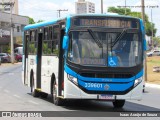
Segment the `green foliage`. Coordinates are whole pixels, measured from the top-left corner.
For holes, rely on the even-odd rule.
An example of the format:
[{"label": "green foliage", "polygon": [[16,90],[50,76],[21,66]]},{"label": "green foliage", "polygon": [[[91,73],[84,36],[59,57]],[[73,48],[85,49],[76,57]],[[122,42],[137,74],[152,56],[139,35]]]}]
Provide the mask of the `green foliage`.
[{"label": "green foliage", "polygon": [[36,49],[34,43],[30,43],[29,46],[29,53],[32,54],[36,54],[37,50],[37,47]]},{"label": "green foliage", "polygon": [[48,55],[52,53],[51,48],[49,48],[48,43],[43,43],[43,54],[44,54]]},{"label": "green foliage", "polygon": [[37,23],[44,22],[44,20],[38,20]]},{"label": "green foliage", "polygon": [[5,53],[9,53],[10,54],[11,53],[11,49],[9,45],[5,45],[7,46],[4,46],[3,52]]},{"label": "green foliage", "polygon": [[[146,33],[148,36],[152,36],[152,28],[153,30],[153,35],[154,37],[157,31],[156,27],[155,29],[155,24],[150,22],[148,17],[145,13],[145,27]],[[125,8],[119,8],[113,7],[109,7],[108,10],[108,12],[117,13],[121,15],[125,15]],[[131,9],[127,8],[126,9],[126,14],[127,16],[131,16],[139,18],[141,18],[141,12],[132,12]]]},{"label": "green foliage", "polygon": [[29,19],[29,24],[35,24],[35,22],[33,18],[28,17]]},{"label": "green foliage", "polygon": [[155,47],[156,46],[160,46],[160,37],[155,37],[153,39]]},{"label": "green foliage", "polygon": [[[124,15],[125,13],[125,8],[119,8],[113,7],[109,7],[108,10],[108,12],[117,13],[121,15]],[[130,13],[132,11],[128,8],[126,8],[126,15]]]},{"label": "green foliage", "polygon": [[44,22],[44,20],[38,20],[36,23],[33,18],[29,17],[28,16],[29,20],[29,24],[33,24],[37,23]]},{"label": "green foliage", "polygon": [[145,26],[146,30],[146,34],[149,36],[152,36],[152,28],[153,30],[153,36],[155,36],[157,29],[155,28],[155,24],[150,22],[146,22]]}]

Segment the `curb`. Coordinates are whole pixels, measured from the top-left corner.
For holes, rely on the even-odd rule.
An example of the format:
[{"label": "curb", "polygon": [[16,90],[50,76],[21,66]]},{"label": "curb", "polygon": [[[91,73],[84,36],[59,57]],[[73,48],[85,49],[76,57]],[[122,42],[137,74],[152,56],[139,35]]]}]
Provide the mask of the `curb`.
[{"label": "curb", "polygon": [[160,85],[155,84],[145,83],[145,86],[148,87],[155,88],[159,88],[160,90]]},{"label": "curb", "polygon": [[13,64],[11,63],[2,63],[0,66],[0,67],[3,66],[1,67],[10,66],[21,64],[22,64],[22,62],[18,62]]}]

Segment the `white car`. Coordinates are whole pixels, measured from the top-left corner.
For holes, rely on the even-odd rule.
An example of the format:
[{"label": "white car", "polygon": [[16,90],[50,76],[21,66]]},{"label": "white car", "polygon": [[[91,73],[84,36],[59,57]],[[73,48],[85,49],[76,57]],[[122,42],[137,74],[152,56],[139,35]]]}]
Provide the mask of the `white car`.
[{"label": "white car", "polygon": [[152,51],[147,53],[148,58],[149,57],[154,56],[160,56],[160,50],[154,50]]}]

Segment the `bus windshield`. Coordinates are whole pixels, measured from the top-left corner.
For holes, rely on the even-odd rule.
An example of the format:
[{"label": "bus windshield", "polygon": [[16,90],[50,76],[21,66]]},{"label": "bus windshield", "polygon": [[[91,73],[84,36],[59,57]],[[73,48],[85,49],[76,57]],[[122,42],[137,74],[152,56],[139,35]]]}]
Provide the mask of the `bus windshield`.
[{"label": "bus windshield", "polygon": [[142,63],[142,42],[138,33],[127,33],[123,31],[121,32],[109,32],[95,31],[90,30],[86,31],[71,31],[70,34],[70,39],[68,55],[68,60],[73,63],[82,65],[91,66],[99,66],[118,67],[132,67]]}]

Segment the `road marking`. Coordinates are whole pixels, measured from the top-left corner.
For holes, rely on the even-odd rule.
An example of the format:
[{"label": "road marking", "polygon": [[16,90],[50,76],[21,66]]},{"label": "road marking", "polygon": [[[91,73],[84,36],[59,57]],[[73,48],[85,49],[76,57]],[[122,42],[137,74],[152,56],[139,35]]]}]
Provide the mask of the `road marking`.
[{"label": "road marking", "polygon": [[21,98],[21,97],[15,94],[14,96],[13,94],[14,97]]},{"label": "road marking", "polygon": [[5,90],[4,91],[4,92],[9,93],[11,91]]},{"label": "road marking", "polygon": [[29,100],[29,102],[37,105],[39,104],[31,100]]}]

